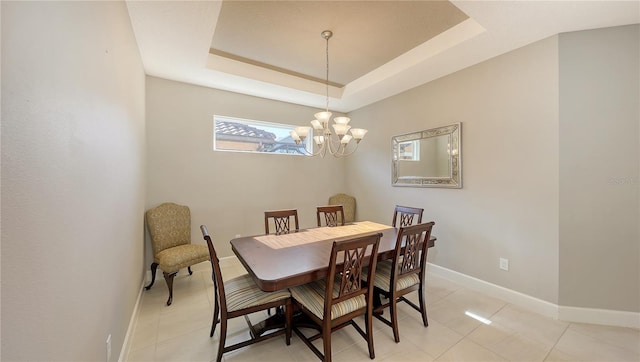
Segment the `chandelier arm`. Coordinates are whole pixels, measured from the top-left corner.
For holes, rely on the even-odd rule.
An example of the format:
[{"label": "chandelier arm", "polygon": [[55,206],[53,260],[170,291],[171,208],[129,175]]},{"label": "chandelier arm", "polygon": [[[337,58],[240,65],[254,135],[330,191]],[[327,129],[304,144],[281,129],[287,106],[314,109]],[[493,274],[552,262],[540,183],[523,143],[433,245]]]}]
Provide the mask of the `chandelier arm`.
[{"label": "chandelier arm", "polygon": [[[327,140],[324,141],[328,144],[329,150],[329,151],[332,155],[338,152],[339,152],[340,148],[342,144],[340,143],[339,142],[337,146],[335,146],[335,142],[333,138],[331,137]],[[335,150],[331,146],[336,147]]]},{"label": "chandelier arm", "polygon": [[350,155],[354,153],[357,150],[359,143],[356,142],[355,145],[350,152],[346,153],[345,152],[347,147],[346,146],[343,148],[343,152],[339,154],[332,154],[334,157],[339,158],[345,157]]},{"label": "chandelier arm", "polygon": [[323,159],[326,154],[326,140],[318,149],[317,151],[313,151],[313,149],[312,147],[312,151],[309,151],[305,145],[304,149],[305,153],[310,156],[317,156],[319,155]]},{"label": "chandelier arm", "polygon": [[[305,146],[301,148],[303,152],[299,152],[303,155],[308,156],[314,156],[313,154],[308,151],[306,145]],[[300,148],[297,149],[300,150]]]},{"label": "chandelier arm", "polygon": [[326,154],[326,142],[322,144],[318,150],[318,151],[313,153],[313,156],[317,156],[318,155],[322,158],[324,158]]},{"label": "chandelier arm", "polygon": [[304,152],[303,153],[304,155],[311,156],[316,156],[320,155],[322,158],[326,154],[325,145],[323,144],[316,152],[312,151],[309,151],[306,146],[306,145],[302,148]]}]

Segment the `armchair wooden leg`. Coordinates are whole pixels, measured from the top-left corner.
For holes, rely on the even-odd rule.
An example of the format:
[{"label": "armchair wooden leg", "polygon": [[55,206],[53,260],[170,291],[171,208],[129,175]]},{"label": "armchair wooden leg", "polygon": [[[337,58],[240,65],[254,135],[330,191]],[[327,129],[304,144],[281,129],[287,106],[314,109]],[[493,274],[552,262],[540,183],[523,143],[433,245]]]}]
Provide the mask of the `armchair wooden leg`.
[{"label": "armchair wooden leg", "polygon": [[173,280],[177,272],[169,273],[164,272],[164,277],[166,281],[168,289],[169,289],[169,297],[166,304],[168,306],[170,306],[172,302],[173,286]]},{"label": "armchair wooden leg", "polygon": [[147,287],[146,285],[145,290],[148,290],[154,285],[158,263],[153,262],[151,265],[151,270],[152,278],[151,282]]}]

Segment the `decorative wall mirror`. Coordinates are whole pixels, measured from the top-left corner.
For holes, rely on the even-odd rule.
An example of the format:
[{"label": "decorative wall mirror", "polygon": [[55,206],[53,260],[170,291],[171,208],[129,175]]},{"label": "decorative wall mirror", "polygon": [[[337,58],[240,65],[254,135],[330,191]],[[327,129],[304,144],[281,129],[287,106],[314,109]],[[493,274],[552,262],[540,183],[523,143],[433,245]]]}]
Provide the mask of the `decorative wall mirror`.
[{"label": "decorative wall mirror", "polygon": [[462,156],[461,147],[461,122],[450,125],[426,130],[392,137],[392,186],[422,187],[437,187],[462,188],[461,167]]}]

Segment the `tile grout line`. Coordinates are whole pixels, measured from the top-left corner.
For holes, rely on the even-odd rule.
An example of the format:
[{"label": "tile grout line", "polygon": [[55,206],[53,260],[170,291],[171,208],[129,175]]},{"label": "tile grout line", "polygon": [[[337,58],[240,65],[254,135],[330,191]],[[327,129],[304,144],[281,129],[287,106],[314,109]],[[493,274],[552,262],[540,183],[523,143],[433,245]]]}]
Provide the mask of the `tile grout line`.
[{"label": "tile grout line", "polygon": [[549,350],[545,356],[543,360],[543,361],[547,361],[548,358],[551,353],[556,347],[559,342],[567,331],[571,325],[573,323],[568,323],[564,330],[563,331],[553,345]]}]

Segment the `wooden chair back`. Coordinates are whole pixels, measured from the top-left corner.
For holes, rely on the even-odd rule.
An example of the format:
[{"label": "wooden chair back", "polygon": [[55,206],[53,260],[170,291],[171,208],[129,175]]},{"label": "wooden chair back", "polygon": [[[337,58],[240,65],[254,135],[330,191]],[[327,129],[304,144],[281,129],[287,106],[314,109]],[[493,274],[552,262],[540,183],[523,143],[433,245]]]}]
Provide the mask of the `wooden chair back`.
[{"label": "wooden chair back", "polygon": [[297,209],[290,209],[286,210],[266,211],[264,213],[265,230],[265,234],[270,234],[270,219],[273,219],[273,223],[275,228],[275,234],[280,234],[287,233],[291,231],[291,218],[295,219],[294,220],[295,230],[299,230],[299,223]]},{"label": "wooden chair back", "polygon": [[[392,222],[392,226],[396,227],[397,220],[399,220],[400,224],[398,227],[402,227],[407,226],[414,224],[414,219],[416,219],[416,224],[420,224],[422,222],[423,208],[418,208],[403,206],[396,205]],[[400,216],[398,219],[398,215]]]},{"label": "wooden chair back", "polygon": [[[373,283],[366,283],[366,280],[372,280],[372,278],[377,260],[377,255],[381,233],[377,233],[341,241],[334,241],[332,248],[329,264],[329,271],[326,280],[324,316],[331,316],[332,307],[336,304],[360,295],[364,295],[367,302],[367,306],[372,307]],[[334,284],[338,280],[341,282],[336,294],[334,290]],[[363,269],[365,270],[366,276],[363,276]],[[362,268],[368,266],[368,269]]]},{"label": "wooden chair back", "polygon": [[[421,282],[424,281],[424,276],[426,268],[426,262],[428,246],[428,241],[430,237],[434,222],[418,224],[400,228],[396,242],[392,268],[391,282],[391,286],[395,286],[399,279],[413,273],[417,274]],[[388,290],[396,290],[394,288]]]},{"label": "wooden chair back", "polygon": [[[375,233],[333,242],[328,268],[328,273],[325,279],[307,284],[291,288],[292,297],[302,312],[314,322],[319,329],[315,335],[308,335],[301,332],[298,327],[308,329],[309,325],[293,326],[293,329],[305,344],[323,361],[330,362],[332,357],[331,342],[332,332],[350,325],[366,340],[370,358],[375,359],[372,318],[374,285],[365,281],[372,280],[376,267],[378,247],[382,233]],[[365,331],[354,321],[355,317],[365,315]],[[322,352],[311,342],[321,337],[323,341],[323,350]],[[324,287],[324,295],[321,294]]]},{"label": "wooden chair back", "polygon": [[317,206],[317,225],[318,227],[322,226],[321,219],[321,215],[324,214],[325,226],[331,227],[345,224],[345,220],[344,213],[342,205],[331,205],[327,206]]}]

